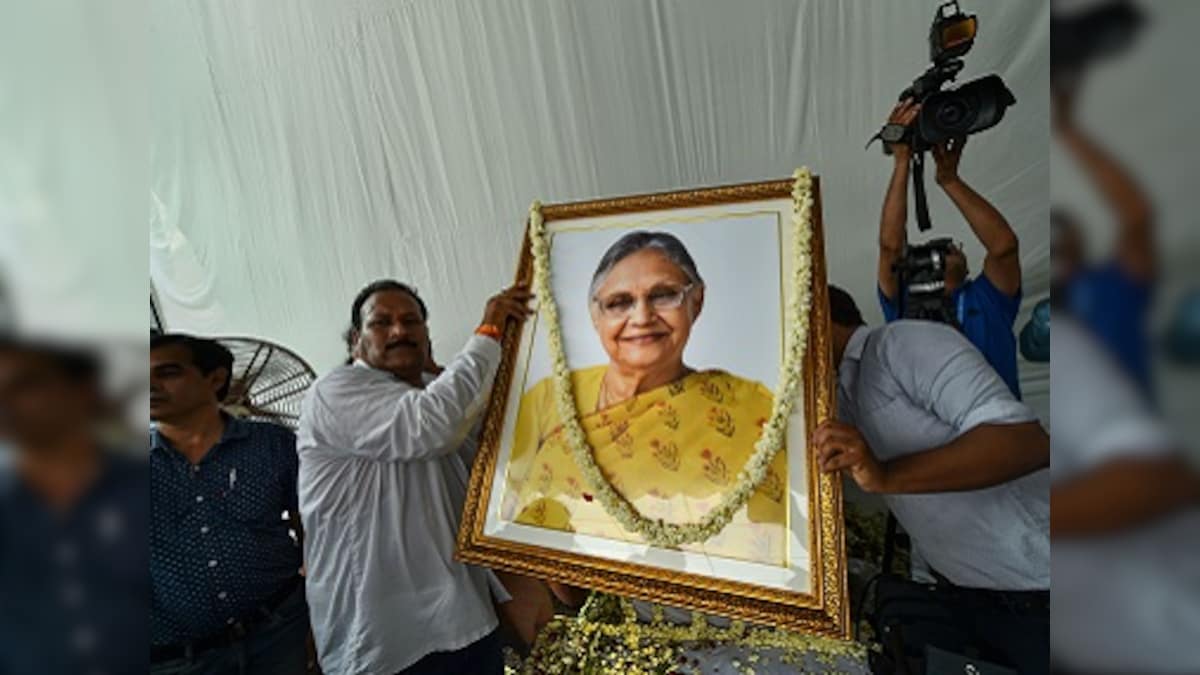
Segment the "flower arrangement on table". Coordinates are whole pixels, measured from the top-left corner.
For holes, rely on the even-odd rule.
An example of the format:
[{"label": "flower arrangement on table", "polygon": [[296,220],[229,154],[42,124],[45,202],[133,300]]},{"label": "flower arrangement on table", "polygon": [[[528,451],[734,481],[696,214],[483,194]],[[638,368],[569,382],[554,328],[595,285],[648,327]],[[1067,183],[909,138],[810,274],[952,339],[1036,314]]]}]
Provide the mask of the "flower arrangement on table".
[{"label": "flower arrangement on table", "polygon": [[[700,662],[685,652],[725,645],[732,645],[747,652],[746,656],[731,663],[740,674],[753,675],[756,670],[778,665],[800,667],[809,659],[814,659],[832,672],[847,660],[864,664],[869,647],[859,643],[818,636],[801,635],[772,628],[749,626],[740,621],[731,621],[727,627],[712,626],[701,614],[693,613],[690,625],[671,624],[664,618],[662,608],[655,605],[653,618],[648,622],[639,622],[631,601],[612,595],[593,593],[576,617],[559,616],[552,620],[540,633],[528,658],[507,666],[508,675],[588,675],[605,673],[658,674],[699,672]],[[770,649],[770,654],[759,653]]]}]

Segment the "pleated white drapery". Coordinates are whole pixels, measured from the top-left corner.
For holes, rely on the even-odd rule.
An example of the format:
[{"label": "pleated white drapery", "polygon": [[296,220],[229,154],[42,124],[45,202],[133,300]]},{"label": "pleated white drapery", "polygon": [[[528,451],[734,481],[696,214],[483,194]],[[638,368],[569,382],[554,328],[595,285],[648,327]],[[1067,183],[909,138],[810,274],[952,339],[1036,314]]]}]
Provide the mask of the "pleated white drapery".
[{"label": "pleated white drapery", "polygon": [[[153,40],[151,275],[167,327],[206,333],[255,335],[286,344],[323,371],[341,359],[350,301],[360,286],[379,277],[395,277],[413,283],[429,303],[436,350],[446,357],[460,346],[481,315],[485,299],[512,278],[528,204],[784,177],[802,163],[821,175],[830,280],[851,290],[872,321],[880,318],[874,290],[878,212],[891,165],[878,149],[862,150],[908,82],[927,66],[926,37],[936,2],[704,1],[590,2],[443,0],[320,2],[180,2],[152,3]],[[1047,289],[1049,8],[1046,3],[979,3],[966,7],[980,17],[980,35],[961,80],[996,71],[1018,99],[1000,126],[970,139],[960,172],[1007,216],[1022,239],[1026,314]],[[973,273],[981,270],[983,250],[929,175],[933,235],[953,236],[967,243]],[[1021,362],[1026,397],[1043,413],[1048,405],[1048,369]]]}]

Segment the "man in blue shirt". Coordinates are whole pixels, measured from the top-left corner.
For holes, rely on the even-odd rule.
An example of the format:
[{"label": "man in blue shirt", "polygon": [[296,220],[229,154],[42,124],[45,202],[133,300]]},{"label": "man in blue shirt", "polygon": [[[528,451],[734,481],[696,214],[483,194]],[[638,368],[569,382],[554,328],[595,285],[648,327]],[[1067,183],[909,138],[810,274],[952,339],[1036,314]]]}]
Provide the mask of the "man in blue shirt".
[{"label": "man in blue shirt", "polygon": [[151,673],[300,675],[306,671],[308,616],[301,579],[302,551],[288,530],[300,528],[282,519],[284,511],[296,518],[298,461],[293,432],[276,425],[237,420],[222,413],[218,405],[228,391],[233,364],[233,355],[216,341],[177,334],[153,336],[150,353],[150,416],[157,424],[151,435]]},{"label": "man in blue shirt", "polygon": [[147,666],[147,550],[146,466],[135,453],[105,446],[95,433],[105,411],[99,358],[77,344],[56,346],[0,336],[0,480],[0,673],[7,675],[49,675],[91,673],[145,673]]},{"label": "man in blue shirt", "polygon": [[[1013,327],[1021,300],[1021,272],[1017,236],[997,209],[962,180],[957,170],[966,138],[958,138],[933,148],[933,154],[937,166],[936,181],[962,214],[986,250],[982,274],[970,279],[966,257],[959,245],[947,256],[945,266],[945,288],[962,332],[982,353],[1018,400],[1020,392],[1017,374],[1016,343]],[[890,322],[900,318],[903,299],[896,266],[904,257],[906,245],[907,195],[911,149],[906,143],[890,143],[894,166],[883,206],[880,226],[878,272],[878,293],[885,320]],[[893,110],[888,122],[905,126],[912,124],[920,110],[920,105],[906,99]]]},{"label": "man in blue shirt", "polygon": [[1054,128],[1058,140],[1075,158],[1114,212],[1118,228],[1112,258],[1100,264],[1089,264],[1086,259],[1083,234],[1073,218],[1061,209],[1052,210],[1052,295],[1056,305],[1067,310],[1092,332],[1145,394],[1151,394],[1149,343],[1146,328],[1157,270],[1157,260],[1153,230],[1153,210],[1147,197],[1130,175],[1111,157],[1090,139],[1073,120],[1071,94],[1057,89],[1053,100]]}]

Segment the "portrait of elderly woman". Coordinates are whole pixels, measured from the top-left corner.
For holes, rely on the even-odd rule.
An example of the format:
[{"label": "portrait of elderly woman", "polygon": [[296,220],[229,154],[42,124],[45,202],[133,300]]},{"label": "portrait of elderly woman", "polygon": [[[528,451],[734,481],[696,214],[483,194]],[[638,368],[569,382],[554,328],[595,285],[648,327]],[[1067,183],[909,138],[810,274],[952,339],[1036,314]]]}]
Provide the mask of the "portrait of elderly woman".
[{"label": "portrait of elderly woman", "polygon": [[[706,286],[700,271],[682,241],[668,232],[637,230],[624,235],[604,252],[592,276],[586,300],[594,333],[609,361],[571,371],[576,407],[598,467],[614,488],[647,517],[675,524],[699,521],[737,481],[737,475],[751,455],[772,407],[772,392],[761,383],[718,369],[695,369],[685,362],[684,354],[695,325],[704,320],[737,321],[737,316],[705,317]],[[641,536],[622,527],[591,494],[575,461],[557,411],[554,381],[548,377],[533,384],[520,400],[502,510],[503,518],[517,523],[637,543]],[[725,529],[707,541],[682,548],[696,553],[777,565],[784,565],[788,484],[786,452],[778,453],[765,480]],[[579,302],[585,298],[557,298],[557,303]]]}]

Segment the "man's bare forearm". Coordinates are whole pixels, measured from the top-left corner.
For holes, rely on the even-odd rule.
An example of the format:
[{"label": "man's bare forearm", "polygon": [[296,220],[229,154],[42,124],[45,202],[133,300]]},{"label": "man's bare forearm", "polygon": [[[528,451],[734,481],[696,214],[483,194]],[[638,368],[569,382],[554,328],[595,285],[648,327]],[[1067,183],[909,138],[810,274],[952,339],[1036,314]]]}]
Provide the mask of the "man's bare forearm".
[{"label": "man's bare forearm", "polygon": [[903,249],[906,241],[907,193],[907,184],[909,176],[908,156],[897,153],[895,157],[895,163],[882,209],[880,229],[880,246],[886,248]]},{"label": "man's bare forearm", "polygon": [[1072,127],[1061,132],[1060,136],[1066,146],[1076,158],[1115,212],[1123,226],[1145,226],[1151,221],[1152,208],[1146,195],[1128,172],[1114,159],[1093,142],[1078,128]]},{"label": "man's bare forearm", "polygon": [[967,221],[977,238],[983,245],[987,253],[983,267],[984,274],[999,291],[1011,296],[1015,295],[1021,287],[1021,272],[1017,237],[1010,225],[998,209],[957,176],[940,184]]},{"label": "man's bare forearm", "polygon": [[1181,459],[1172,457],[1159,459],[1134,459],[1114,461],[1054,487],[1051,491],[1051,535],[1057,537],[1101,536],[1139,526],[1182,509],[1200,507],[1200,475]]},{"label": "man's bare forearm", "polygon": [[908,153],[898,152],[894,155],[895,163],[883,204],[880,224],[879,243],[878,280],[880,288],[887,297],[894,300],[898,294],[898,283],[893,266],[903,253],[906,242],[907,184],[909,175],[908,160]]},{"label": "man's bare forearm", "polygon": [[962,214],[989,255],[1000,256],[1016,253],[1017,238],[1009,223],[995,207],[961,179],[958,178],[943,185],[943,189]]},{"label": "man's bare forearm", "polygon": [[964,491],[988,488],[1026,475],[1049,465],[1049,437],[1037,422],[1015,424],[978,426],[945,445],[887,462],[884,466],[885,475],[883,493],[902,494]]},{"label": "man's bare forearm", "polygon": [[1114,212],[1121,229],[1118,235],[1118,258],[1125,260],[1132,272],[1141,276],[1153,275],[1156,262],[1153,237],[1153,210],[1148,197],[1131,175],[1113,158],[1097,145],[1078,128],[1072,125],[1060,130],[1060,139],[1078,161]]}]

